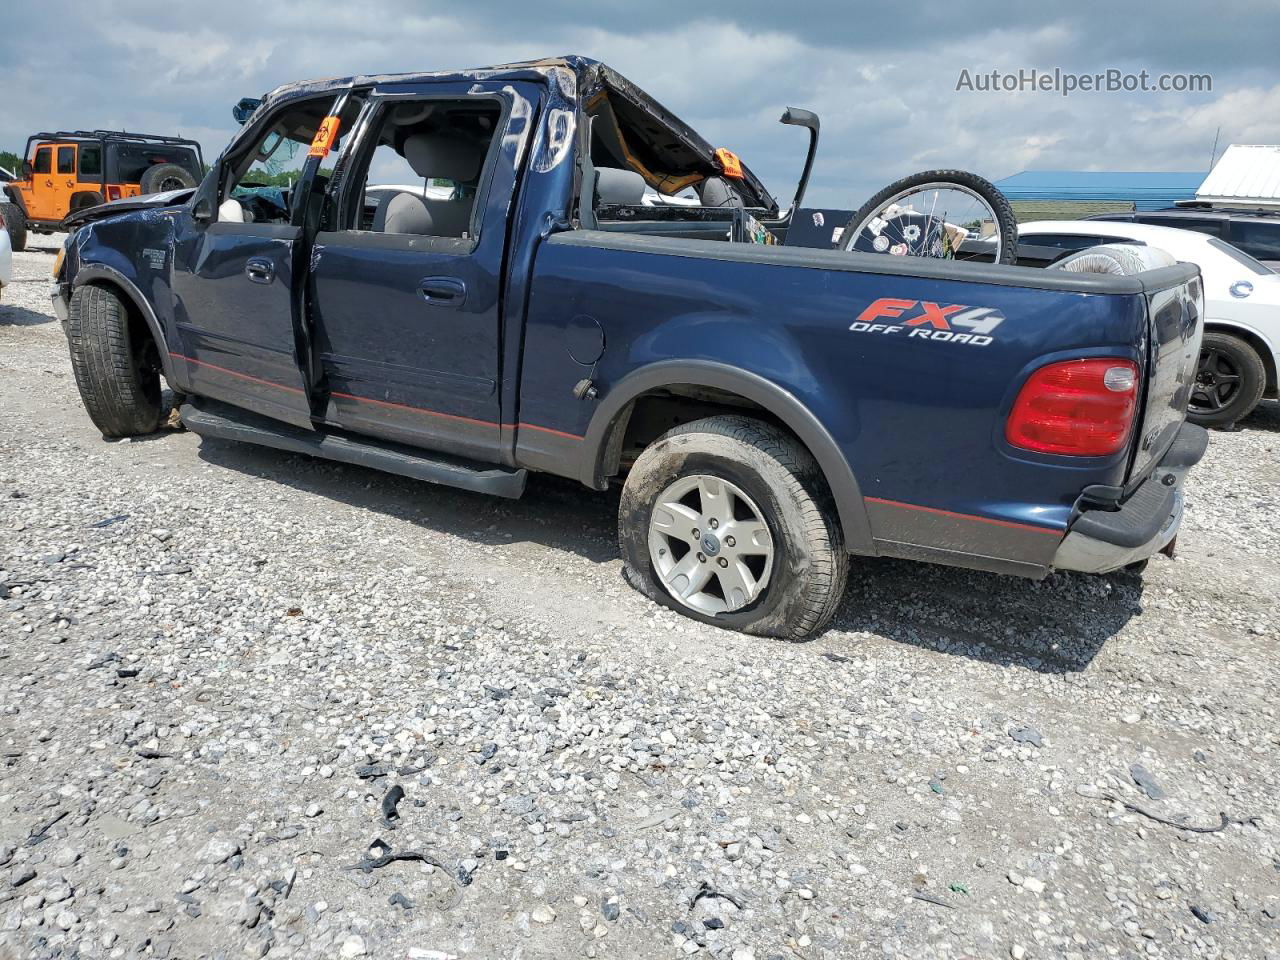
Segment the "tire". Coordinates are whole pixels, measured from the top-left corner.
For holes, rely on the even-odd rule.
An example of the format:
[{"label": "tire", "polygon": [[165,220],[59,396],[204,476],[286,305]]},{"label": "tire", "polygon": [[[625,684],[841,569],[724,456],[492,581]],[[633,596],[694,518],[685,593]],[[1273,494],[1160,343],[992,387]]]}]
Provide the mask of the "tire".
[{"label": "tire", "polygon": [[1262,359],[1250,344],[1238,337],[1224,332],[1209,331],[1204,334],[1195,385],[1188,408],[1187,418],[1193,423],[1208,427],[1224,426],[1245,418],[1261,400],[1266,384],[1266,370]]},{"label": "tire", "polygon": [[12,251],[21,252],[25,250],[28,236],[27,222],[25,214],[22,208],[16,204],[4,201],[0,206],[0,213],[3,217],[10,239]]},{"label": "tire", "polygon": [[72,366],[77,386],[90,418],[106,439],[154,433],[160,424],[162,411],[159,355],[149,335],[137,336],[127,306],[118,294],[105,287],[86,285],[77,289],[71,299],[67,331]]},{"label": "tire", "polygon": [[[775,426],[743,416],[717,416],[678,426],[654,441],[637,459],[624,484],[619,511],[619,536],[626,580],[648,598],[701,622],[757,635],[797,640],[822,628],[832,617],[843,595],[849,564],[833,501],[816,461],[790,436]],[[759,514],[773,552],[763,575],[754,564],[751,571],[761,589],[749,603],[715,612],[694,608],[668,590],[657,565],[658,542],[674,548],[665,563],[674,564],[675,541],[655,537],[655,527],[667,513],[654,513],[665,494],[682,484],[708,481],[720,484],[720,490],[736,488],[728,513]],[[694,570],[716,581],[706,589],[727,593],[710,561],[727,566],[733,540],[727,533],[731,516],[720,525],[724,540],[705,550],[708,565]],[[686,543],[681,558],[692,554],[702,560],[705,534],[696,548]],[[695,594],[713,602],[714,596]]]},{"label": "tire", "polygon": [[141,196],[171,190],[196,187],[196,181],[190,172],[180,165],[172,163],[161,163],[148,168],[143,174],[139,183]]},{"label": "tire", "polygon": [[1011,206],[1003,194],[989,181],[975,174],[959,170],[930,170],[910,175],[890,184],[874,195],[854,214],[836,246],[845,250],[855,241],[858,228],[891,198],[902,192],[934,183],[949,183],[971,190],[984,200],[995,214],[1001,249],[1000,263],[1015,264],[1017,259],[1017,221]]}]

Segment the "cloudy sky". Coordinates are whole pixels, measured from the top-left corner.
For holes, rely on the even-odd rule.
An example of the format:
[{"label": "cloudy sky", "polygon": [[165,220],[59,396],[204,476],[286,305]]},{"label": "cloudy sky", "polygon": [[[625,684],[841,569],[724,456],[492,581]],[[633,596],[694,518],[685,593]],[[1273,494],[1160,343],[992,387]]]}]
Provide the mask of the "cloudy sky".
[{"label": "cloudy sky", "polygon": [[[94,0],[82,3],[26,0],[6,7],[0,23],[0,149],[20,151],[28,133],[39,129],[111,127],[195,137],[212,158],[234,132],[230,104],[286,81],[367,72],[417,71],[472,66],[577,52],[604,60],[646,89],[716,144],[734,148],[782,199],[790,198],[803,156],[805,133],[775,122],[787,104],[814,109],[823,119],[822,143],[809,203],[853,207],[887,181],[926,167],[961,167],[995,179],[1026,169],[1204,170],[1219,127],[1222,143],[1280,143],[1280,72],[1274,48],[1280,29],[1280,6],[1273,0],[1163,0],[1159,3],[930,0],[866,3],[855,0],[748,0],[710,4],[649,0],[643,3],[490,0],[470,3],[394,0],[276,0],[253,4],[199,0]],[[1084,74],[1107,70],[1211,74],[1209,93],[992,93],[956,91],[959,73],[1055,69]]]}]

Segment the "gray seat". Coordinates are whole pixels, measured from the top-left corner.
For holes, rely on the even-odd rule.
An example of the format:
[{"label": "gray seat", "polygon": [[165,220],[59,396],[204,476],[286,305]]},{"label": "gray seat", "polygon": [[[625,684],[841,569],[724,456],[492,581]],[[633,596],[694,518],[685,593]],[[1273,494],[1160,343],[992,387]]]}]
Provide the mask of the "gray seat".
[{"label": "gray seat", "polygon": [[641,175],[631,170],[618,168],[597,167],[596,194],[598,204],[617,205],[642,205],[645,189],[645,181]]},{"label": "gray seat", "polygon": [[[470,229],[474,200],[474,196],[452,199],[436,199],[402,191],[389,198],[379,205],[373,221],[373,230],[380,232],[448,237],[465,237]],[[440,178],[470,185],[478,179],[488,144],[451,133],[421,133],[406,137],[402,152],[412,169],[423,179]]]},{"label": "gray seat", "polygon": [[729,184],[723,177],[713,176],[705,179],[699,187],[699,192],[702,206],[709,207],[735,207],[740,208],[744,206],[742,198]]}]

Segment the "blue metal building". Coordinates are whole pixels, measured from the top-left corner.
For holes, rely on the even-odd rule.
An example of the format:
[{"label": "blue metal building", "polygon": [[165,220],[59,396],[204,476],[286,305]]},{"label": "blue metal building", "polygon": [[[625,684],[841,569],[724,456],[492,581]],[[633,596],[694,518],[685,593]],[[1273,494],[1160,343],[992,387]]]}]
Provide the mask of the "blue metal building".
[{"label": "blue metal building", "polygon": [[1137,172],[1049,171],[1032,170],[1019,173],[995,182],[1010,201],[1021,219],[1036,216],[1058,219],[1104,211],[1153,210],[1172,206],[1176,201],[1192,199],[1207,174],[1203,172]]}]

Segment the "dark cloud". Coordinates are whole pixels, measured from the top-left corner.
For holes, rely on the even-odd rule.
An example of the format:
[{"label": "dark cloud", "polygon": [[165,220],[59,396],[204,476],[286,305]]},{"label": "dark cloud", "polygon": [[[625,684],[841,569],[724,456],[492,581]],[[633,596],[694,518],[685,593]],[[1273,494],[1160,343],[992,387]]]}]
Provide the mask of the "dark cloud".
[{"label": "dark cloud", "polygon": [[[211,4],[206,0],[99,0],[59,5],[56,16],[5,16],[0,34],[0,147],[19,150],[28,132],[51,127],[110,127],[195,136],[215,155],[234,131],[229,105],[285,81],[355,73],[445,69],[571,52],[604,58],[716,142],[738,151],[782,199],[790,197],[803,156],[804,133],[775,123],[786,105],[811,107],[823,118],[822,146],[810,200],[851,207],[884,182],[925,166],[960,166],[997,178],[1025,168],[1201,169],[1219,126],[1223,142],[1280,142],[1280,75],[1274,66],[1275,0],[1239,0],[1214,6],[1177,0],[1158,4],[921,1],[911,5],[824,0],[798,4],[744,0],[703,10],[687,3],[568,2],[449,4],[393,0]],[[1193,95],[1081,94],[1065,99],[1050,93],[990,94],[955,91],[959,71],[1055,67],[1084,73],[1106,68],[1213,74],[1213,92]]]}]

